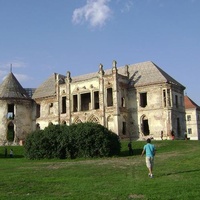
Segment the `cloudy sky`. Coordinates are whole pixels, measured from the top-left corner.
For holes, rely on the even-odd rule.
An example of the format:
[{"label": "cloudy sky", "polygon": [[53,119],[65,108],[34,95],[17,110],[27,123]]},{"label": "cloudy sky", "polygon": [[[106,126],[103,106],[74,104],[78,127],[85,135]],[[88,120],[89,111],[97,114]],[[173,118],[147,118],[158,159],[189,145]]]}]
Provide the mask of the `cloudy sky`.
[{"label": "cloudy sky", "polygon": [[105,69],[111,68],[112,61],[116,60],[118,66],[147,61],[152,61],[185,86],[187,95],[200,105],[199,75],[200,71],[200,0],[33,0],[0,0],[0,82],[8,74],[12,66],[12,71],[21,83],[23,87],[37,87],[55,72],[65,75],[67,71],[70,71],[72,76],[76,76],[97,71],[100,63],[103,63]]}]

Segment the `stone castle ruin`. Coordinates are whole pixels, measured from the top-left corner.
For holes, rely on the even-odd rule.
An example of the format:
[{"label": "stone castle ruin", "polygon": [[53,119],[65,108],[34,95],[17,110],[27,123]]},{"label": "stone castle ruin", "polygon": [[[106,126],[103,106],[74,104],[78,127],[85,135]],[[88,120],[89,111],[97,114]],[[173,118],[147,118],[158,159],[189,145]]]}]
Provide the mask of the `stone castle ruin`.
[{"label": "stone castle ruin", "polygon": [[117,67],[117,62],[113,61],[111,69],[104,70],[102,64],[99,65],[99,69],[94,73],[73,77],[68,71],[65,76],[55,73],[46,80],[37,89],[24,89],[11,71],[0,85],[0,117],[1,121],[0,128],[0,145],[13,144],[23,144],[28,134],[33,131],[39,129],[43,129],[50,124],[66,124],[90,122],[98,123],[106,127],[111,130],[122,138],[128,138],[132,140],[144,139],[151,136],[155,139],[160,139],[161,131],[164,138],[168,139],[172,133],[178,138],[183,138],[186,129],[185,118],[184,91],[186,88],[151,61]]}]

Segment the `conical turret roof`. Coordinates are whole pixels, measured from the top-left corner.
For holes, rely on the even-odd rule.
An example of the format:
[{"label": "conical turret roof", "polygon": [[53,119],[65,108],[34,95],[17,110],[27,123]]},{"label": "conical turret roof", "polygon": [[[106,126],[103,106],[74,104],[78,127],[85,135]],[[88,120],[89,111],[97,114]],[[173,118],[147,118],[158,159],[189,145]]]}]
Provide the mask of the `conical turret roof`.
[{"label": "conical turret roof", "polygon": [[25,90],[18,81],[12,72],[10,72],[1,84],[0,87],[0,99],[8,99],[12,98],[19,99],[30,99],[30,98],[27,94]]}]

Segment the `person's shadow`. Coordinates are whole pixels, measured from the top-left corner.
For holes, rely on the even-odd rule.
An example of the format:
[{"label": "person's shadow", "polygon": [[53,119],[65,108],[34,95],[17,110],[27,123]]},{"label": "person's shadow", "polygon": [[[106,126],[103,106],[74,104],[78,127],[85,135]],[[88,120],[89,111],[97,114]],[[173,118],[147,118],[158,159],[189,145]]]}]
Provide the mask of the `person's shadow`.
[{"label": "person's shadow", "polygon": [[120,157],[124,157],[131,156],[141,155],[143,149],[134,149],[133,147],[133,155],[130,155],[129,150],[130,149],[124,150],[126,151],[121,151],[120,156]]}]

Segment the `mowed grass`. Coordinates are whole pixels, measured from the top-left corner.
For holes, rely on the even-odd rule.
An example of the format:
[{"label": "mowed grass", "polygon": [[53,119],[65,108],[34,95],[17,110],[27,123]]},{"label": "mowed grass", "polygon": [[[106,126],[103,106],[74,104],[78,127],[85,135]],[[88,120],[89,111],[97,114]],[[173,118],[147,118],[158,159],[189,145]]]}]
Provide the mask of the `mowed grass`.
[{"label": "mowed grass", "polygon": [[[20,200],[25,199],[49,200],[53,199],[78,200],[116,200],[139,199],[156,199],[160,200],[175,199],[200,199],[200,145],[199,141],[153,141],[157,150],[155,161],[154,178],[150,180],[145,163],[145,157],[140,156],[143,146],[146,143],[142,141],[133,142],[134,153],[133,157],[128,155],[128,141],[122,141],[122,154],[118,157],[96,159],[54,160],[28,160],[23,157],[23,147],[12,147],[14,152],[14,158],[4,158],[4,147],[0,147],[0,199]],[[10,148],[8,146],[8,154]]]}]

